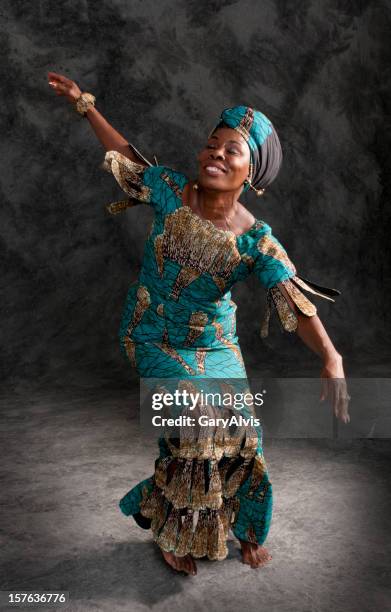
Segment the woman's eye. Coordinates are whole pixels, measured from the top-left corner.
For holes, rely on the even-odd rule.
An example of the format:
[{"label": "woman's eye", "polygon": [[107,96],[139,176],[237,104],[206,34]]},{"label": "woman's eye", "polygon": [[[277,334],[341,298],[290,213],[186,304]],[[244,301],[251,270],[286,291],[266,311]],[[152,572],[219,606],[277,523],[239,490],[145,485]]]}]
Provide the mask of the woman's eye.
[{"label": "woman's eye", "polygon": [[[228,152],[231,153],[235,154],[239,152],[238,151],[231,149],[229,149]],[[207,145],[206,148],[210,149],[214,149],[215,147],[212,145]]]}]

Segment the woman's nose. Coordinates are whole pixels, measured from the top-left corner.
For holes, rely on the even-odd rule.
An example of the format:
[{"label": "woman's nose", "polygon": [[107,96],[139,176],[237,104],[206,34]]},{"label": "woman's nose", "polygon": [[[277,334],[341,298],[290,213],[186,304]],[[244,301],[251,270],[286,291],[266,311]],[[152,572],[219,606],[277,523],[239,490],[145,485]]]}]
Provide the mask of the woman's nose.
[{"label": "woman's nose", "polygon": [[214,158],[220,157],[224,159],[224,155],[223,150],[222,148],[214,148],[210,153],[210,155]]}]

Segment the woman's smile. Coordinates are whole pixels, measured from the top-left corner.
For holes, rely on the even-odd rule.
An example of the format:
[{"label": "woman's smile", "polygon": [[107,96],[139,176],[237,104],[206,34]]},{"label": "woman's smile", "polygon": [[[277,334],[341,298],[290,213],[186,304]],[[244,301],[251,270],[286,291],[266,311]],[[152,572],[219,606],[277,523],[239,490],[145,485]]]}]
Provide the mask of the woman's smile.
[{"label": "woman's smile", "polygon": [[203,168],[204,172],[210,176],[214,176],[221,175],[226,173],[226,171],[214,165],[210,164],[209,164]]}]

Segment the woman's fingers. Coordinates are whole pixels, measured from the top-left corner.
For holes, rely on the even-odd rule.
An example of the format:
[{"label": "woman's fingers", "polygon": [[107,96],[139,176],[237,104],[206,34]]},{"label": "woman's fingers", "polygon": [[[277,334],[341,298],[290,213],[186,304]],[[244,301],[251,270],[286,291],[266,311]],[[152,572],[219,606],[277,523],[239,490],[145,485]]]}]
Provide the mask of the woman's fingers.
[{"label": "woman's fingers", "polygon": [[336,398],[335,411],[336,417],[346,424],[350,422],[350,417],[348,413],[348,408],[349,402],[351,398],[347,390],[346,381],[344,380],[339,383]]},{"label": "woman's fingers", "polygon": [[49,85],[51,85],[54,90],[63,92],[64,93],[69,90],[73,83],[70,79],[68,79],[62,75],[57,74],[49,71],[48,75],[48,79]]},{"label": "woman's fingers", "polygon": [[341,418],[345,424],[350,422],[350,416],[348,412],[348,408],[350,399],[350,397],[348,394],[347,397],[343,396],[340,399],[340,412]]},{"label": "woman's fingers", "polygon": [[341,383],[340,379],[332,379],[333,387],[334,387],[333,396],[333,402],[334,412],[337,418],[341,416],[341,407],[342,409],[341,400],[342,390]]},{"label": "woman's fingers", "polygon": [[327,383],[328,379],[326,378],[321,378],[321,384],[322,388],[321,392],[320,401],[322,401],[327,398],[328,392],[328,387]]},{"label": "woman's fingers", "polygon": [[337,411],[339,411],[340,403],[340,398],[342,394],[343,385],[343,381],[340,380],[342,379],[335,378],[337,379],[332,379],[332,381],[334,388],[334,400]]},{"label": "woman's fingers", "polygon": [[61,91],[64,87],[63,83],[55,79],[50,79],[49,81],[49,85],[51,85],[53,89],[58,90],[56,91]]},{"label": "woman's fingers", "polygon": [[50,85],[54,85],[54,86],[58,87],[63,85],[62,81],[55,75],[53,75],[48,77],[48,81]]},{"label": "woman's fingers", "polygon": [[70,102],[75,103],[80,96],[81,91],[77,84],[73,81],[64,76],[53,72],[48,72],[48,82],[53,91],[59,96],[65,96]]},{"label": "woman's fingers", "polygon": [[53,85],[55,86],[52,86],[53,89],[57,95],[61,96],[65,94],[65,92],[63,88],[59,86]]},{"label": "woman's fingers", "polygon": [[53,72],[48,72],[48,77],[49,75],[50,80],[55,80],[65,85],[68,85],[73,82],[72,81],[63,75]]},{"label": "woman's fingers", "polygon": [[331,404],[335,416],[345,423],[345,424],[350,422],[350,417],[348,411],[349,402],[351,398],[347,390],[346,380],[338,378],[321,378],[322,388],[321,400],[328,398]]},{"label": "woman's fingers", "polygon": [[62,83],[61,83],[54,81],[49,81],[49,84],[56,93],[58,95],[65,95],[67,94],[69,90],[68,86],[67,86]]}]

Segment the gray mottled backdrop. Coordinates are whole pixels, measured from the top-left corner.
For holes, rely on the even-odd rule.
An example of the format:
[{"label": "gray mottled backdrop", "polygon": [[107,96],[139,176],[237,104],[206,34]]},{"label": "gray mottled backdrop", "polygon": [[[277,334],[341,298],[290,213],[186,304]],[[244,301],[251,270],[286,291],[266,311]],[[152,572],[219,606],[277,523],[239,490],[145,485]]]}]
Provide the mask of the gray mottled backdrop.
[{"label": "gray mottled backdrop", "polygon": [[[387,368],[390,343],[390,116],[390,8],[385,1],[297,0],[285,2],[177,0],[173,1],[100,0],[36,1],[3,0],[1,15],[1,160],[2,362],[4,378],[64,382],[76,376],[113,378],[121,382],[135,376],[119,354],[118,333],[120,317],[128,286],[137,276],[153,212],[146,205],[111,218],[104,205],[123,195],[112,177],[99,168],[105,154],[86,120],[77,115],[64,99],[56,97],[47,84],[47,70],[63,73],[97,96],[97,108],[130,141],[161,163],[196,176],[196,154],[222,109],[237,104],[252,105],[272,118],[282,142],[285,158],[280,175],[261,202],[251,194],[243,199],[255,216],[269,222],[302,276],[339,289],[343,293],[335,304],[315,298],[322,321],[345,361],[346,371],[366,376]],[[233,297],[238,303],[238,332],[248,367],[263,363],[277,373],[293,371],[281,364],[290,363],[304,376],[321,365],[294,334],[282,333],[275,318],[266,342],[257,336],[266,294],[253,278],[234,288]]]}]

